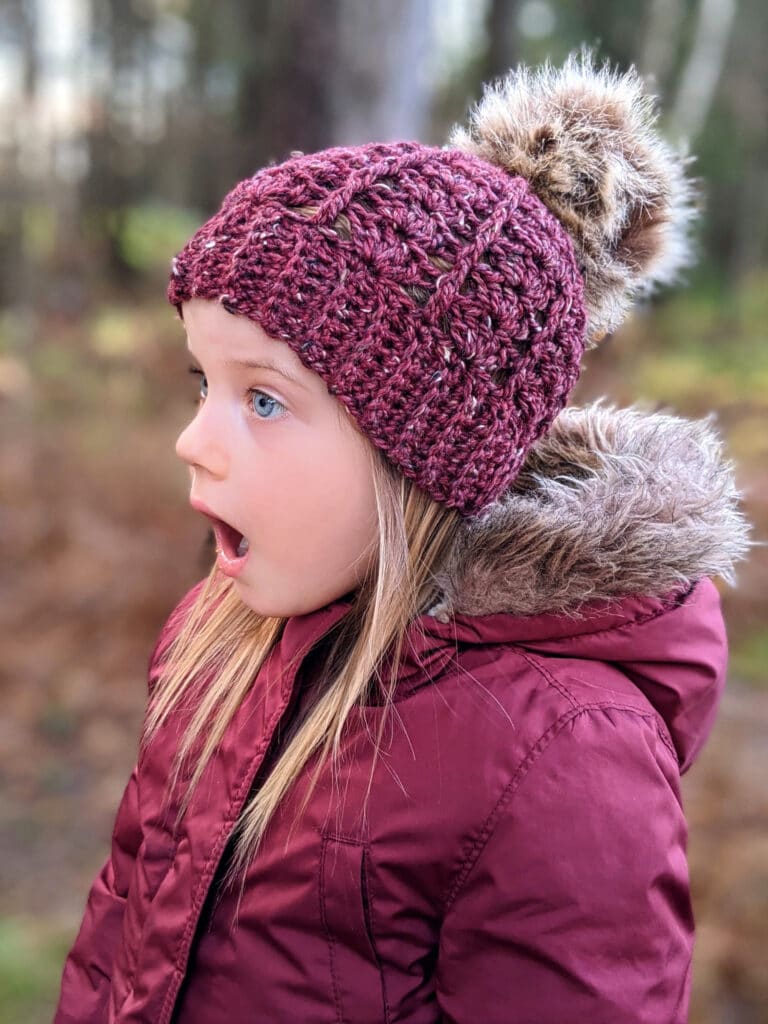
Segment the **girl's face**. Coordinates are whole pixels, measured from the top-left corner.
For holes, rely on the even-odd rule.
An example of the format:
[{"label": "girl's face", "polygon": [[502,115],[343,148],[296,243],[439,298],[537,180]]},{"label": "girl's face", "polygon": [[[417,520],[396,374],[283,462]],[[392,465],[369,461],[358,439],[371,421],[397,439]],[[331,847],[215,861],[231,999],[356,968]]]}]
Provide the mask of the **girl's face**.
[{"label": "girl's face", "polygon": [[[357,588],[375,558],[377,530],[376,506],[367,453],[368,443],[342,404],[329,393],[321,377],[305,367],[288,345],[269,336],[255,322],[227,312],[219,303],[196,298],[183,303],[183,316],[193,365],[199,369],[200,393],[198,411],[178,439],[175,452],[191,469],[191,501],[235,528],[236,534],[217,529],[217,542],[224,536],[231,555],[240,533],[249,541],[248,555],[233,583],[243,602],[262,615],[287,617],[313,611]],[[246,363],[269,363],[271,368],[254,367]]]}]

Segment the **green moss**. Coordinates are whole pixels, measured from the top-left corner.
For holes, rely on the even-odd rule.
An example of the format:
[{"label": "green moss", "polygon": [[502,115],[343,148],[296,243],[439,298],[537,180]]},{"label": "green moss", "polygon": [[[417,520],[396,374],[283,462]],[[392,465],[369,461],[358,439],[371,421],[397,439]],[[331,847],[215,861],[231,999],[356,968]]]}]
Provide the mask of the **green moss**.
[{"label": "green moss", "polygon": [[52,1017],[59,990],[62,969],[66,955],[74,937],[69,930],[25,918],[0,918],[0,1024],[48,1024]]},{"label": "green moss", "polygon": [[170,260],[199,225],[201,216],[171,205],[158,203],[148,203],[129,207],[123,211],[122,221],[117,227],[118,241],[122,256],[127,264],[142,273],[160,269],[170,270]]},{"label": "green moss", "polygon": [[731,643],[729,654],[729,673],[753,685],[763,687],[768,686],[768,630],[761,630]]}]

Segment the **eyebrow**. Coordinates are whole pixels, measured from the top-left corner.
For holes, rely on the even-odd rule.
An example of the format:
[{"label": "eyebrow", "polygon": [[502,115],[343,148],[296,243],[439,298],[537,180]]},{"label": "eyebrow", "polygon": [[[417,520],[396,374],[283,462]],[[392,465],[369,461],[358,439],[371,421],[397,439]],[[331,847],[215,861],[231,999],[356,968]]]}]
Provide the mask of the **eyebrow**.
[{"label": "eyebrow", "polygon": [[[306,387],[292,371],[278,364],[268,360],[256,361],[258,360],[225,360],[224,365],[238,368],[257,369],[262,369],[274,371],[300,387]],[[199,362],[191,349],[187,348],[189,354],[199,365]]]},{"label": "eyebrow", "polygon": [[270,361],[261,361],[247,360],[243,361],[227,360],[224,365],[231,365],[237,367],[242,367],[252,369],[264,369],[271,370],[285,377],[289,380],[296,384],[301,385],[301,381],[297,378],[293,372],[284,367]]}]

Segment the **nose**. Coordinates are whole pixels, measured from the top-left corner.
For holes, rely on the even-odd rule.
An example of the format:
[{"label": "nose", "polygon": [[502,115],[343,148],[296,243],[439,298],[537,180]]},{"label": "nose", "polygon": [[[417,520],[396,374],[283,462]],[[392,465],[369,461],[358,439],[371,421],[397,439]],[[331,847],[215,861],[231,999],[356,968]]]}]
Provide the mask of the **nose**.
[{"label": "nose", "polygon": [[229,460],[222,438],[223,434],[222,430],[217,431],[211,415],[209,405],[203,405],[198,410],[195,416],[177,438],[175,450],[178,457],[194,469],[201,469],[216,478],[224,478],[228,472]]}]

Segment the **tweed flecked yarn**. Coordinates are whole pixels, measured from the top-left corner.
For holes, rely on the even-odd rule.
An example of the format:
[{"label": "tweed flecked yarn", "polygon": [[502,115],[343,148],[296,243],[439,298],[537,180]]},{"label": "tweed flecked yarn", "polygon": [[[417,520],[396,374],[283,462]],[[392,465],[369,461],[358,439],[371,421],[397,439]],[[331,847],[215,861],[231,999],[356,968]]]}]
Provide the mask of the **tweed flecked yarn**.
[{"label": "tweed flecked yarn", "polygon": [[238,183],[172,262],[167,298],[183,316],[182,303],[193,296],[221,302],[227,310],[257,322],[270,336],[285,341],[349,411],[363,433],[432,498],[469,516],[482,513],[514,480],[529,449],[559,414],[578,378],[585,341],[584,287],[570,237],[525,181],[470,153],[404,141],[332,148],[312,154],[299,153]]}]

